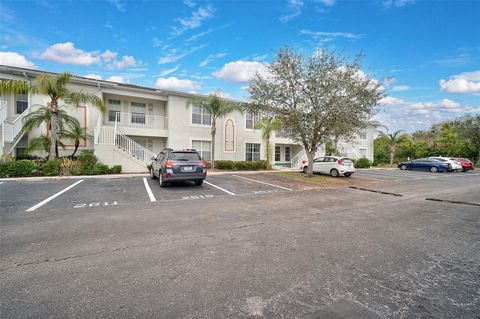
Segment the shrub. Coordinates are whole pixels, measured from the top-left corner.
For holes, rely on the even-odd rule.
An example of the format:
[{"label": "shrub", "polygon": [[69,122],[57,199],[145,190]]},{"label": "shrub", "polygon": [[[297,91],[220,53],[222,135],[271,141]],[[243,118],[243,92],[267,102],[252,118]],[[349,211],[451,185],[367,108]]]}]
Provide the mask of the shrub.
[{"label": "shrub", "polygon": [[55,159],[53,160],[49,160],[43,164],[42,169],[43,175],[46,176],[58,176],[60,173],[61,164],[61,160]]},{"label": "shrub", "polygon": [[215,164],[216,168],[221,169],[232,170],[234,166],[234,162],[229,160],[218,160],[214,162],[216,163]]},{"label": "shrub", "polygon": [[366,158],[362,158],[355,161],[354,166],[356,168],[369,168],[371,164],[369,160]]},{"label": "shrub", "polygon": [[77,158],[80,163],[80,174],[90,175],[91,174],[96,174],[95,167],[97,163],[97,159],[93,152],[89,150],[85,150],[81,152],[81,153]]},{"label": "shrub", "polygon": [[101,175],[110,173],[109,172],[109,167],[106,165],[100,163],[96,163],[93,168],[93,171],[89,174],[97,175]]},{"label": "shrub", "polygon": [[62,158],[61,161],[60,175],[69,176],[78,174],[80,171],[80,162],[67,158]]},{"label": "shrub", "polygon": [[120,174],[122,170],[122,166],[120,165],[115,165],[110,168],[109,169],[108,174]]},{"label": "shrub", "polygon": [[17,161],[13,161],[8,163],[2,163],[0,170],[0,177],[24,177],[31,176],[37,172],[39,168],[37,163],[33,161],[29,160],[21,160]]}]

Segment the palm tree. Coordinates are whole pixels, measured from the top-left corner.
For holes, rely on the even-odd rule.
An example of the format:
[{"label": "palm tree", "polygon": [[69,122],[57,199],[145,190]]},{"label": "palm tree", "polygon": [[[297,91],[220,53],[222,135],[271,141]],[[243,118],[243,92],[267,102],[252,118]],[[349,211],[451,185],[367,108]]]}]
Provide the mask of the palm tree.
[{"label": "palm tree", "polygon": [[195,99],[191,101],[191,103],[200,105],[204,107],[207,112],[211,114],[211,169],[214,170],[215,166],[215,147],[216,125],[217,118],[221,118],[231,113],[236,110],[242,111],[242,104],[240,103],[225,100],[219,97],[216,93],[212,93],[207,98],[199,99]]},{"label": "palm tree", "polygon": [[272,132],[281,128],[281,123],[279,119],[274,117],[263,117],[260,121],[256,123],[255,128],[257,129],[261,129],[262,131],[262,137],[266,142],[266,150],[265,152],[267,163],[270,167],[271,159],[271,145],[270,141]]},{"label": "palm tree", "polygon": [[390,165],[392,165],[396,150],[397,145],[403,141],[404,137],[403,131],[402,130],[398,130],[392,134],[390,134],[382,132],[380,133],[380,137],[387,139],[388,145],[388,152],[390,156]]},{"label": "palm tree", "polygon": [[67,104],[72,104],[78,107],[82,103],[87,103],[99,108],[102,112],[106,112],[106,106],[100,97],[80,90],[73,90],[67,87],[72,77],[70,73],[65,73],[53,75],[44,73],[39,75],[33,82],[29,82],[20,80],[0,80],[0,94],[9,93],[22,93],[29,92],[33,94],[49,95],[50,101],[46,107],[50,109],[51,115],[49,124],[50,128],[50,141],[49,160],[58,156],[56,151],[57,143],[57,133],[59,130],[60,104],[62,101]]},{"label": "palm tree", "polygon": [[73,124],[69,124],[70,130],[66,129],[62,130],[60,133],[61,138],[65,138],[74,141],[74,145],[75,147],[73,152],[71,156],[73,158],[75,155],[78,149],[80,144],[80,140],[83,140],[92,139],[92,135],[88,134],[85,129],[81,127],[80,123],[76,120]]},{"label": "palm tree", "polygon": [[[25,151],[28,155],[35,151],[39,151],[44,152],[48,154],[50,149],[50,144],[51,142],[49,137],[43,134],[39,136],[28,141],[28,143]],[[57,140],[57,148],[58,150],[58,146],[65,148],[64,144],[59,140]]]}]

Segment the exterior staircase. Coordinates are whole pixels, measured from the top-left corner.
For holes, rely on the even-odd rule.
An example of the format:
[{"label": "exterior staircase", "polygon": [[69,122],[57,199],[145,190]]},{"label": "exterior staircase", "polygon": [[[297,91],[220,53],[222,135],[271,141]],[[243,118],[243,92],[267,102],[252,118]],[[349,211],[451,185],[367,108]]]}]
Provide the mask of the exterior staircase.
[{"label": "exterior staircase", "polygon": [[22,113],[16,118],[8,118],[8,103],[4,100],[0,100],[0,117],[1,135],[0,146],[3,154],[11,154],[14,149],[25,133],[22,131],[23,125],[23,118],[30,113],[31,105]]}]

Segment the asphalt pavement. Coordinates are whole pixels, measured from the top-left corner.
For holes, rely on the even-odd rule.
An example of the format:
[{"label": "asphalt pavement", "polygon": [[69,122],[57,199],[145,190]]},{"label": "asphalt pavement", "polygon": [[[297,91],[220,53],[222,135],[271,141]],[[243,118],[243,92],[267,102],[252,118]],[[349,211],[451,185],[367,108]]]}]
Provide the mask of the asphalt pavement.
[{"label": "asphalt pavement", "polygon": [[107,179],[80,179],[49,181],[0,181],[0,318],[226,318],[352,318],[477,318],[480,313],[480,176],[479,172],[434,173],[386,170],[358,170],[350,181],[364,181],[363,187],[307,187],[264,174],[210,176],[201,187],[187,183],[160,189],[157,181],[142,177]]}]

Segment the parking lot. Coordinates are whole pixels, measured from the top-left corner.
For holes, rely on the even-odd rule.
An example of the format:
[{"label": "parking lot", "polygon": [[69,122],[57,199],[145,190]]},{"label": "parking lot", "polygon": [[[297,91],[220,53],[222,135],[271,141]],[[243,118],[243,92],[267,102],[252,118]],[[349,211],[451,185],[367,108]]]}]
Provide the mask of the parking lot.
[{"label": "parking lot", "polygon": [[352,178],[340,178],[341,184],[314,184],[286,178],[274,173],[243,173],[212,174],[201,187],[187,183],[160,188],[157,181],[144,176],[125,178],[88,178],[38,181],[0,180],[0,284],[0,306],[2,318],[45,317],[79,317],[153,318],[164,317],[204,318],[219,317],[280,317],[321,318],[332,314],[345,317],[361,314],[365,318],[453,317],[458,318],[476,318],[480,312],[480,233],[480,175],[478,171],[447,173],[416,172],[385,169],[357,170]]}]

